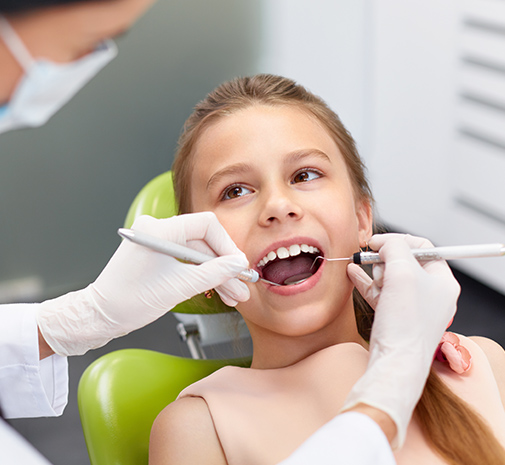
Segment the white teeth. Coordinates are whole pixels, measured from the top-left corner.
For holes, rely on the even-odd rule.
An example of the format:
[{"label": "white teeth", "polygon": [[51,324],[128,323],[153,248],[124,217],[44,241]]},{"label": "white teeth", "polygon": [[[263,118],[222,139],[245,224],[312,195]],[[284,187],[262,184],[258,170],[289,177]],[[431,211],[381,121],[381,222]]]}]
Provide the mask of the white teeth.
[{"label": "white teeth", "polygon": [[320,252],[318,248],[304,244],[294,244],[288,247],[281,247],[275,251],[271,251],[264,257],[260,260],[257,266],[260,267],[265,266],[269,262],[275,260],[276,258],[283,259],[298,255],[302,252],[307,253],[315,254]]},{"label": "white teeth", "polygon": [[289,255],[291,256],[295,256],[300,254],[301,252],[301,246],[297,244],[294,244],[289,247]]},{"label": "white teeth", "polygon": [[280,259],[284,259],[289,257],[290,255],[290,253],[287,248],[283,247],[282,247],[277,250],[277,257]]}]

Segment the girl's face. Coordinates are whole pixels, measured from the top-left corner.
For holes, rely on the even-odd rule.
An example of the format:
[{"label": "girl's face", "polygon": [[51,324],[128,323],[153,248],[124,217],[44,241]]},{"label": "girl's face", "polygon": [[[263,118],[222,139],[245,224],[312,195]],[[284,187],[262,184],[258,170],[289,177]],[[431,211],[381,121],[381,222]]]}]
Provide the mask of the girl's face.
[{"label": "girl's face", "polygon": [[356,201],[346,165],[338,147],[323,126],[307,113],[293,106],[267,106],[257,105],[238,111],[215,122],[202,133],[195,148],[195,161],[191,179],[193,211],[213,211],[236,244],[247,256],[251,266],[266,278],[280,283],[296,274],[315,273],[302,284],[278,287],[261,282],[250,285],[251,299],[236,306],[248,325],[253,337],[268,333],[294,337],[315,334],[330,328],[334,343],[357,339],[352,299],[352,285],[346,275],[346,262],[326,262],[318,260],[319,268],[310,268],[317,254],[330,258],[351,256],[371,235],[371,212],[368,203]]}]

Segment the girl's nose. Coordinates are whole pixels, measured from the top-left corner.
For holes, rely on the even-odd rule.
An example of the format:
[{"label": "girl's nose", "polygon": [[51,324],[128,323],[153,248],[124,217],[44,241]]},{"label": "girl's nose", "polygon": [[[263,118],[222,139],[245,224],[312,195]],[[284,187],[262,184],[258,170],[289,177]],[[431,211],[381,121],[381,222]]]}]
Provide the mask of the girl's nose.
[{"label": "girl's nose", "polygon": [[261,211],[259,221],[262,226],[268,226],[272,224],[278,223],[282,224],[289,221],[295,221],[301,219],[303,216],[303,211],[296,199],[296,194],[288,187],[278,189],[273,189],[262,194],[265,196],[264,204]]}]

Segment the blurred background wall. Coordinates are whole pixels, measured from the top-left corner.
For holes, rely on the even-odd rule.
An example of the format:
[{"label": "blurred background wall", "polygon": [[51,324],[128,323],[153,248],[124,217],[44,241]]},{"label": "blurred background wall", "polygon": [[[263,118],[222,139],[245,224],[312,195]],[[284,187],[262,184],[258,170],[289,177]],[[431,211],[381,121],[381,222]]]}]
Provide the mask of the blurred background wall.
[{"label": "blurred background wall", "polygon": [[[189,0],[185,1],[160,1],[124,36],[118,39],[119,55],[42,129],[22,130],[2,135],[0,142],[0,214],[1,222],[0,265],[0,282],[11,281],[5,293],[9,299],[23,299],[23,293],[37,291],[44,297],[82,287],[95,279],[120,242],[115,230],[122,225],[129,206],[139,189],[152,178],[170,168],[177,139],[183,123],[196,103],[218,84],[239,74],[255,72],[259,49],[261,8],[250,2]],[[15,278],[21,285],[12,287]]]},{"label": "blurred background wall", "polygon": [[[253,2],[189,0],[183,1],[160,1],[118,42],[120,55],[43,128],[0,135],[0,301],[39,300],[85,286],[97,276],[120,242],[115,230],[121,226],[130,203],[143,185],[170,167],[178,133],[195,103],[221,82],[236,76],[265,71],[290,76],[324,98],[339,115],[354,136],[368,166],[381,220],[392,229],[427,236],[438,245],[505,241],[505,184],[501,180],[505,171],[505,3],[499,0],[414,0],[407,2],[400,0],[260,0]],[[187,356],[175,333],[173,316],[169,314],[154,324],[84,356],[70,359],[70,402],[62,418],[54,419],[16,420],[12,423],[55,464],[88,464],[75,401],[78,380],[83,370],[101,354],[123,347],[143,347]],[[456,323],[467,319],[457,330],[504,339],[505,259],[483,259],[454,265],[465,272],[463,299]]]}]

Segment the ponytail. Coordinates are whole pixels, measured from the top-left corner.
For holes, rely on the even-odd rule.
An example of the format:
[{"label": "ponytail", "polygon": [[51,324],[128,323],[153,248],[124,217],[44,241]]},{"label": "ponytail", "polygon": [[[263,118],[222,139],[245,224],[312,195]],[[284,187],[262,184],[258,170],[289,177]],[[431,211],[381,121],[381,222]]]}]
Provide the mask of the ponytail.
[{"label": "ponytail", "polygon": [[[433,450],[437,453],[450,465],[505,465],[505,451],[487,424],[472,408],[449,389],[432,368],[420,400],[413,415],[418,421],[425,437]],[[354,293],[354,302],[356,318],[358,329],[362,337],[369,340],[373,319],[373,311],[355,288]]]},{"label": "ponytail", "polygon": [[432,368],[422,396],[417,406],[414,414],[417,418],[425,436],[435,451],[448,463],[452,465],[505,465],[505,451],[483,419],[468,404],[453,393],[442,381]]}]

